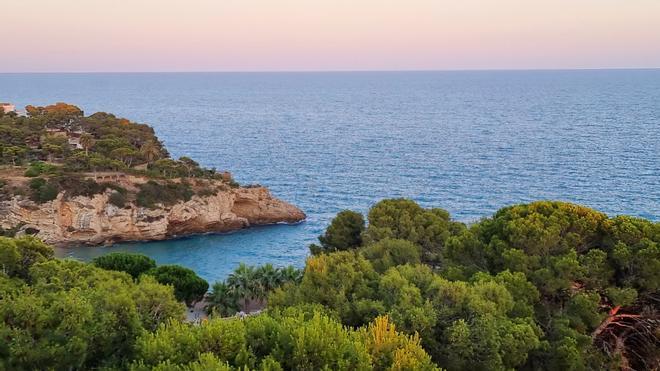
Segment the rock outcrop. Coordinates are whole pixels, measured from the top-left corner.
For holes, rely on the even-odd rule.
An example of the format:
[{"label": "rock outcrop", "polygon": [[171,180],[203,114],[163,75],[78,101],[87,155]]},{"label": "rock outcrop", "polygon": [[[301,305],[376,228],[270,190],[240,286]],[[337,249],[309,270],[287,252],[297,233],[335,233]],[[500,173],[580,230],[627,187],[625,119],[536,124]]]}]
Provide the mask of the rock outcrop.
[{"label": "rock outcrop", "polygon": [[68,199],[61,192],[55,200],[40,205],[21,197],[15,197],[10,200],[0,202],[0,227],[8,229],[20,226],[19,233],[33,233],[47,243],[59,246],[84,245],[93,245],[123,241],[138,241],[161,240],[195,233],[226,232],[253,226],[277,223],[296,223],[305,219],[305,214],[298,208],[272,196],[265,187],[227,189],[210,196],[193,196],[189,201],[151,209],[140,207],[131,202],[121,209],[109,202],[110,191],[90,197],[79,196]]}]

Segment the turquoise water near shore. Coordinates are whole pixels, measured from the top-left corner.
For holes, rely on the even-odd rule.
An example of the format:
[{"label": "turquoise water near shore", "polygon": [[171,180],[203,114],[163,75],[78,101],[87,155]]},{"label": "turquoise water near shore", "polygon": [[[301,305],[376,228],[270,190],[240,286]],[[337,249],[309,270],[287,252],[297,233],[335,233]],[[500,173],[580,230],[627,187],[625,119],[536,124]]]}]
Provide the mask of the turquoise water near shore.
[{"label": "turquoise water near shore", "polygon": [[469,222],[484,217],[507,205],[541,199],[558,199],[584,204],[612,215],[629,214],[660,221],[660,70],[604,70],[596,71],[408,72],[339,73],[206,73],[174,74],[0,74],[0,101],[10,101],[20,106],[64,101],[79,105],[87,114],[102,110],[152,125],[173,156],[190,156],[205,166],[231,171],[240,183],[258,183],[269,187],[276,196],[300,206],[309,216],[304,224],[260,227],[223,235],[206,235],[162,242],[118,244],[112,247],[85,247],[63,250],[60,254],[86,260],[111,251],[136,251],[152,256],[160,263],[176,263],[192,268],[209,281],[224,278],[239,262],[303,265],[308,247],[338,211],[347,208],[363,211],[384,197],[410,197],[424,206],[445,207],[458,220]]}]

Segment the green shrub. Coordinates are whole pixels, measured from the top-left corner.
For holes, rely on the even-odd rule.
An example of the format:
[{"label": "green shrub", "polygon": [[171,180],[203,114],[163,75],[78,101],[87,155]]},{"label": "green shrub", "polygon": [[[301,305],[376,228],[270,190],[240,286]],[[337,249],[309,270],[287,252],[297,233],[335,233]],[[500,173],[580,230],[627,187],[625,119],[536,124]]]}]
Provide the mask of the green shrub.
[{"label": "green shrub", "polygon": [[324,234],[318,238],[322,246],[311,244],[310,249],[313,254],[317,254],[323,252],[327,252],[354,249],[358,247],[362,244],[361,234],[365,229],[365,222],[362,214],[349,210],[343,210],[334,218]]},{"label": "green shrub", "polygon": [[41,173],[37,168],[31,166],[25,171],[24,176],[27,177],[36,177],[42,174]]},{"label": "green shrub", "polygon": [[208,197],[217,195],[218,191],[219,191],[217,188],[205,187],[197,191],[197,195],[201,197]]},{"label": "green shrub", "polygon": [[189,201],[194,194],[189,184],[185,183],[176,183],[170,182],[163,184],[151,180],[139,186],[140,190],[137,195],[136,200],[138,206],[150,208],[154,208],[156,204],[162,204],[168,206],[173,205],[181,201]]},{"label": "green shrub", "polygon": [[126,205],[127,199],[126,195],[120,192],[115,191],[109,195],[109,203],[120,208],[122,208]]},{"label": "green shrub", "polygon": [[27,170],[25,171],[24,176],[29,177],[36,177],[43,174],[52,174],[57,171],[57,167],[47,163],[41,161],[37,161],[30,164]]},{"label": "green shrub", "polygon": [[122,271],[131,275],[134,279],[139,277],[142,274],[156,267],[156,262],[147,256],[141,254],[123,253],[112,253],[92,259],[92,263],[96,266],[108,270]]},{"label": "green shrub", "polygon": [[201,299],[207,291],[209,287],[209,283],[197,275],[193,270],[177,265],[164,265],[152,269],[146,272],[146,274],[154,276],[159,283],[174,286],[175,295],[179,300],[183,301],[189,305]]},{"label": "green shrub", "polygon": [[42,203],[54,200],[57,196],[59,192],[58,186],[42,178],[32,178],[29,183],[29,187],[31,191],[30,196],[31,200],[38,203]]},{"label": "green shrub", "polygon": [[372,264],[375,270],[382,273],[391,267],[407,264],[417,264],[421,263],[420,256],[421,252],[421,248],[410,241],[397,239],[391,239],[387,238],[364,248],[361,252]]},{"label": "green shrub", "polygon": [[162,323],[183,318],[184,308],[175,298],[171,288],[159,284],[151,277],[146,276],[135,283],[126,273],[107,271],[79,261],[52,259],[52,252],[33,239],[22,238],[11,241],[0,239],[0,257],[16,256],[14,262],[4,260],[10,277],[0,273],[0,331],[4,340],[0,343],[0,370],[74,370],[125,369],[124,365],[130,360],[136,339],[144,333],[155,330]]},{"label": "green shrub", "polygon": [[98,183],[91,179],[82,179],[84,178],[69,175],[65,177],[59,177],[54,181],[57,181],[60,189],[66,191],[66,197],[72,197],[81,196],[90,197],[97,194],[103,193],[108,186],[104,183]]}]

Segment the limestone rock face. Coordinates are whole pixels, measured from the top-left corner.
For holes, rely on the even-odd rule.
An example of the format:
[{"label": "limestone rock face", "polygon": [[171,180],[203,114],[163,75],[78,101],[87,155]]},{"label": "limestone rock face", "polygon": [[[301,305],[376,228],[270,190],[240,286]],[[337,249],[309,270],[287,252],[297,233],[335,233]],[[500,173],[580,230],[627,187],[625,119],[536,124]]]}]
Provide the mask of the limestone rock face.
[{"label": "limestone rock face", "polygon": [[225,232],[253,226],[277,223],[296,223],[305,219],[305,214],[297,207],[273,197],[265,187],[237,188],[219,192],[215,195],[203,197],[193,196],[188,202],[181,202],[172,206],[163,206],[153,209],[143,208],[129,202],[123,209],[108,202],[111,191],[89,197],[78,196],[67,200],[62,192],[55,200],[40,205],[20,197],[0,202],[0,227],[7,229],[20,225],[19,233],[39,231],[35,235],[47,243],[59,246],[74,245],[94,245],[122,241],[138,241],[161,240],[194,233]]}]

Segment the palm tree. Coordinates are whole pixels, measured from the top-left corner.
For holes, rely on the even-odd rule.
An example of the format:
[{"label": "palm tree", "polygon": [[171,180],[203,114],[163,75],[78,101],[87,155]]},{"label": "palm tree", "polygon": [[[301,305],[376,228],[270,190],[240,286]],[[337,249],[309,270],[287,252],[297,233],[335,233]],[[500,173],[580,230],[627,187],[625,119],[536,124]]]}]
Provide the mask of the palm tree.
[{"label": "palm tree", "polygon": [[84,148],[86,156],[87,154],[88,156],[88,150],[95,145],[95,140],[93,136],[87,133],[85,133],[81,135],[80,139],[80,143],[83,148]]},{"label": "palm tree", "polygon": [[289,266],[280,269],[281,278],[283,282],[281,283],[286,283],[290,282],[296,284],[302,282],[303,274],[302,270],[298,269],[293,266],[289,265]]},{"label": "palm tree", "polygon": [[232,291],[230,286],[223,282],[217,282],[212,286],[212,290],[207,299],[209,304],[205,307],[208,314],[215,313],[221,316],[228,316],[232,315],[238,311],[238,299]]},{"label": "palm tree", "polygon": [[145,159],[150,163],[161,156],[161,150],[159,146],[155,142],[150,140],[144,143],[140,148],[140,152]]},{"label": "palm tree", "polygon": [[256,270],[256,277],[260,284],[263,290],[262,295],[265,296],[266,294],[280,286],[282,283],[282,276],[280,270],[275,268],[271,263],[263,265]]},{"label": "palm tree", "polygon": [[227,277],[226,283],[232,291],[239,299],[243,301],[243,310],[247,309],[251,300],[253,300],[261,296],[261,291],[260,282],[257,280],[254,267],[241,263],[237,269]]}]

